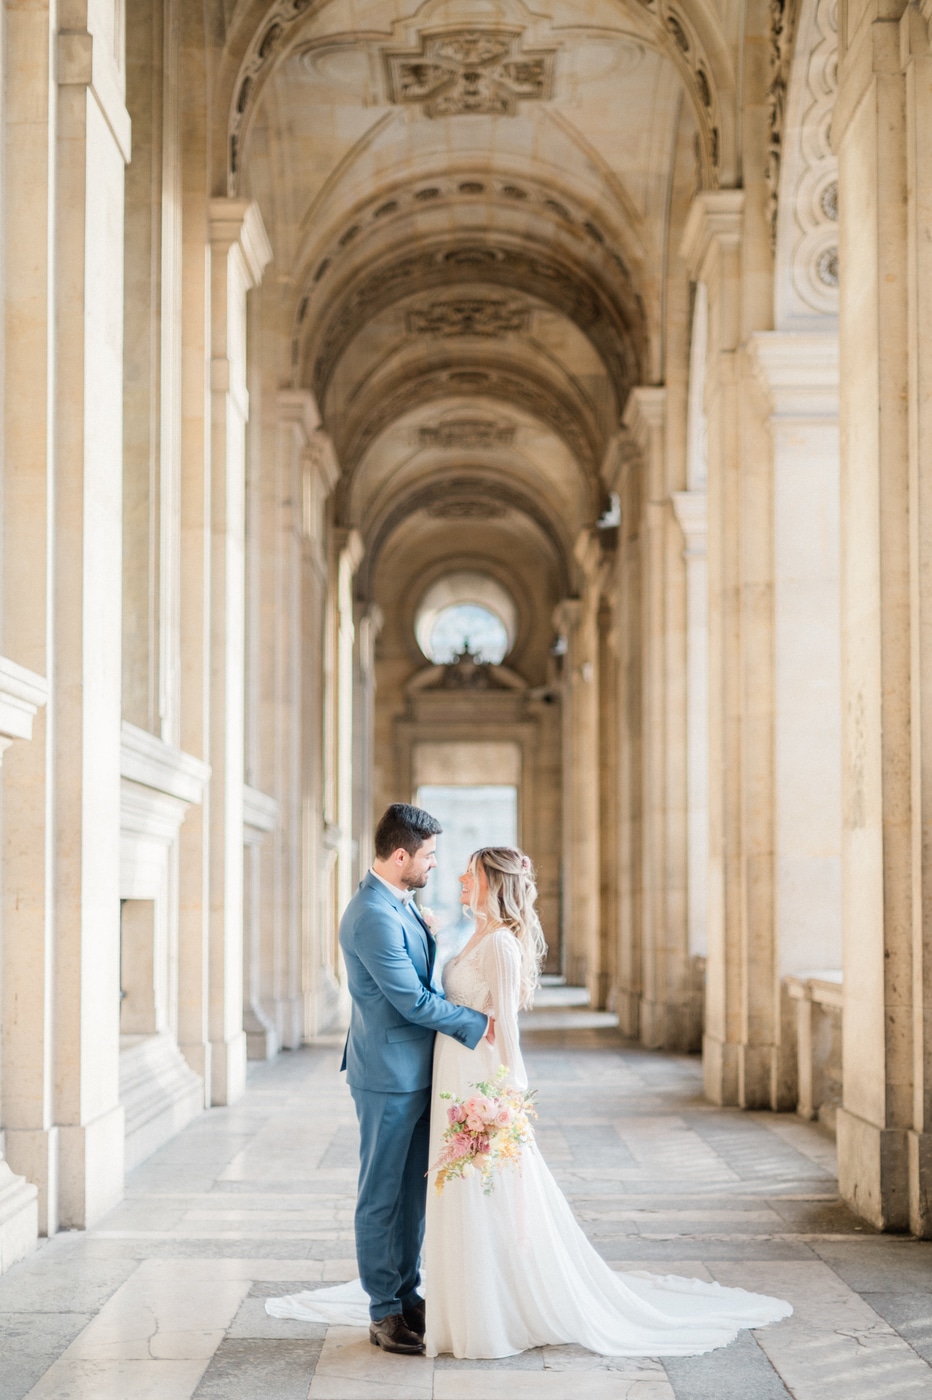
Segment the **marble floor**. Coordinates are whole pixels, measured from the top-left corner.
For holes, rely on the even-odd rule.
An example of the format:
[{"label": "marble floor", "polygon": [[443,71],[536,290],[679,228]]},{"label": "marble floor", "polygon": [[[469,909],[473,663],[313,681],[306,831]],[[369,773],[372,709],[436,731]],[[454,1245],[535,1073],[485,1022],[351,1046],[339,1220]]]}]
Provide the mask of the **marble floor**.
[{"label": "marble floor", "polygon": [[533,1084],[539,1087],[542,1147],[593,1242],[614,1268],[687,1274],[787,1297],[795,1316],[703,1357],[662,1361],[601,1358],[572,1347],[542,1349],[502,1362],[390,1357],[369,1346],[364,1331],[275,1321],[264,1313],[265,1297],[354,1276],[352,1216],[356,1130],[351,1103],[337,1071],[337,1046],[325,1043],[256,1068],[240,1104],[205,1114],[134,1173],[124,1202],[90,1232],[61,1234],[0,1279],[0,1400],[422,1400],[922,1400],[932,1400],[932,1244],[873,1234],[837,1200],[832,1142],[817,1128],[790,1117],[715,1109],[702,1100],[699,1061],[632,1049],[606,1024],[550,1015],[525,1035]]}]

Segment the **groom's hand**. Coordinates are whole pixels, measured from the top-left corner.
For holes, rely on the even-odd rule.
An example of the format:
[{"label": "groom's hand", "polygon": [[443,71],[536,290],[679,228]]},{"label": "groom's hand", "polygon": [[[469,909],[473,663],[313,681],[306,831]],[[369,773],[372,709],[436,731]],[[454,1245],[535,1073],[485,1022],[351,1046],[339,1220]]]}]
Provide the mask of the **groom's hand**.
[{"label": "groom's hand", "polygon": [[488,1041],[490,1045],[494,1045],[495,1041],[495,1022],[494,1017],[490,1016],[487,1019],[487,1029],[485,1037]]}]

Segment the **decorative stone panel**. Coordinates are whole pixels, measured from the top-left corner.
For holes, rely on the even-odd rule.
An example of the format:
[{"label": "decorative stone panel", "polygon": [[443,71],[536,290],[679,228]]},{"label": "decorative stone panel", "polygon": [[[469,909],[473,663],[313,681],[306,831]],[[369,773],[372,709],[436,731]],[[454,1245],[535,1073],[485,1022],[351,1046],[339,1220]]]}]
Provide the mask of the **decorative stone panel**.
[{"label": "decorative stone panel", "polygon": [[425,115],[432,118],[466,114],[514,116],[520,101],[549,99],[553,94],[553,51],[522,50],[522,33],[501,29],[472,28],[420,35],[420,48],[404,52],[384,51],[391,102],[398,104],[420,104]]}]

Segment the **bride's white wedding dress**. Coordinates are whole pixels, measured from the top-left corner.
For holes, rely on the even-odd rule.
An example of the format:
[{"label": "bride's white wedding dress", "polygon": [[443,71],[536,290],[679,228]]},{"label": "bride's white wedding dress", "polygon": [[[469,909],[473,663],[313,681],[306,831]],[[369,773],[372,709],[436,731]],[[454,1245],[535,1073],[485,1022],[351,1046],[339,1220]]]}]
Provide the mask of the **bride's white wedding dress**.
[{"label": "bride's white wedding dress", "polygon": [[[427,1310],[426,1354],[474,1358],[504,1357],[543,1345],[575,1343],[604,1356],[692,1356],[728,1344],[742,1328],[759,1327],[790,1315],[792,1307],[781,1300],[690,1278],[614,1272],[590,1244],[534,1143],[524,1147],[520,1168],[505,1167],[496,1176],[493,1194],[484,1196],[479,1176],[449,1182],[440,1196],[433,1188],[433,1171],[428,1190],[424,1269]],[[496,928],[445,966],[443,981],[448,999],[495,1015],[495,1046],[483,1039],[474,1051],[441,1034],[435,1040],[430,1162],[437,1161],[447,1118],[441,1091],[465,1098],[474,1082],[493,1079],[503,1063],[515,1087],[528,1087],[517,1030],[521,956],[512,933]],[[275,1316],[366,1325],[368,1320],[367,1300],[358,1282],[267,1301],[267,1310]]]}]

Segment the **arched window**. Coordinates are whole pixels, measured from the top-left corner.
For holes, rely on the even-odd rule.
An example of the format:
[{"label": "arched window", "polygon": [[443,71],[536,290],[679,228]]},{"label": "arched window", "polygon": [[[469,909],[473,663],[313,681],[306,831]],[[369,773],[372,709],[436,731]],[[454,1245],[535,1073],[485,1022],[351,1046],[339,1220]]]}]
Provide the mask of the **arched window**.
[{"label": "arched window", "polygon": [[501,663],[509,649],[507,632],[500,617],[485,607],[470,603],[461,603],[442,609],[436,616],[431,627],[428,645],[430,659],[436,664],[449,664],[460,654],[468,652],[481,661],[496,664]]},{"label": "arched window", "polygon": [[515,643],[517,611],[511,595],[496,581],[487,575],[462,571],[441,578],[427,590],[418,607],[415,619],[415,632],[421,651],[435,664],[448,664],[466,650],[483,662],[500,665]]}]

